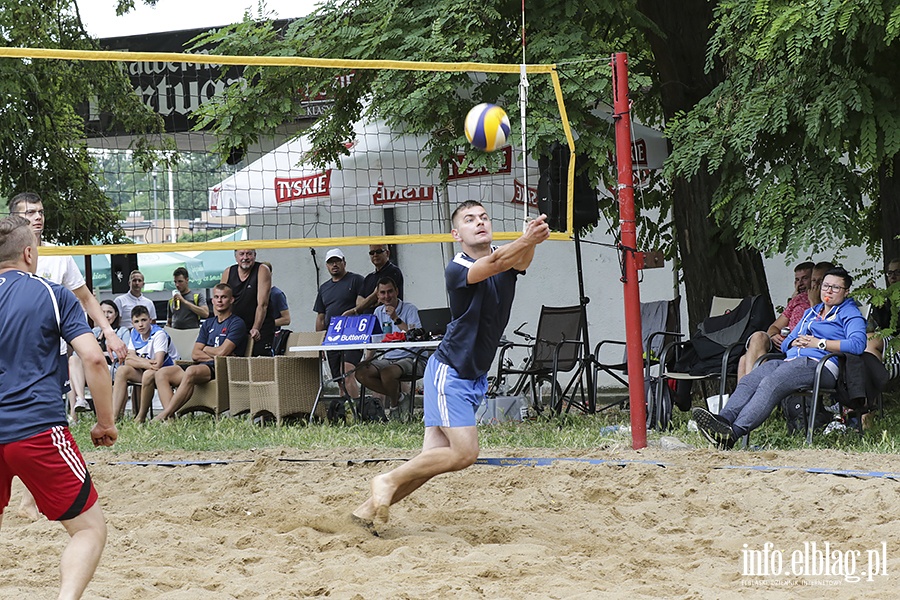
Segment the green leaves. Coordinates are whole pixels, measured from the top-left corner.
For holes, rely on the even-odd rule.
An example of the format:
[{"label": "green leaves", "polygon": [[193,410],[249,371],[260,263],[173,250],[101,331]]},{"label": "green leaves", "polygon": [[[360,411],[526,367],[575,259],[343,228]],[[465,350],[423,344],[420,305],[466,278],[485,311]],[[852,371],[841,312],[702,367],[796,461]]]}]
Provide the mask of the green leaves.
[{"label": "green leaves", "polygon": [[[94,240],[117,241],[122,238],[117,218],[93,174],[93,166],[85,144],[85,123],[77,108],[92,98],[97,110],[115,115],[116,122],[136,134],[161,131],[161,121],[143,106],[115,64],[102,62],[0,59],[0,96],[4,100],[0,109],[0,187],[7,198],[21,191],[37,192],[44,200],[46,215],[45,237],[52,242],[91,244]],[[74,2],[66,1],[49,4],[32,0],[0,0],[0,33],[7,45],[51,48],[96,49],[95,43],[87,37],[77,17]]]},{"label": "green leaves", "polygon": [[[900,150],[900,100],[896,90],[898,49],[891,46],[900,25],[898,2],[821,0],[797,1],[775,0],[753,2],[736,0],[718,3],[716,29],[706,61],[724,60],[727,79],[693,109],[668,127],[675,149],[668,166],[670,174],[690,177],[704,169],[722,173],[722,187],[713,205],[713,216],[721,223],[731,223],[743,243],[770,253],[785,251],[796,254],[821,250],[820,239],[843,240],[847,243],[864,243],[878,238],[877,220],[866,217],[872,205],[864,201],[864,194],[877,195],[875,172]],[[798,237],[794,232],[811,228],[821,234]]]}]

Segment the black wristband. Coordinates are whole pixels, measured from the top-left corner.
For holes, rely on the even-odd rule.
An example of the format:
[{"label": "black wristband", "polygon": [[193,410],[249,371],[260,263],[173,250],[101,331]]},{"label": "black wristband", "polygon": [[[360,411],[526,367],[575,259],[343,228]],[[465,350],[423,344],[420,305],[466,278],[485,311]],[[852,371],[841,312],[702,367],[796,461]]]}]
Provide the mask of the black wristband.
[{"label": "black wristband", "polygon": [[402,319],[398,317],[393,322],[395,325],[399,325],[403,323]]}]

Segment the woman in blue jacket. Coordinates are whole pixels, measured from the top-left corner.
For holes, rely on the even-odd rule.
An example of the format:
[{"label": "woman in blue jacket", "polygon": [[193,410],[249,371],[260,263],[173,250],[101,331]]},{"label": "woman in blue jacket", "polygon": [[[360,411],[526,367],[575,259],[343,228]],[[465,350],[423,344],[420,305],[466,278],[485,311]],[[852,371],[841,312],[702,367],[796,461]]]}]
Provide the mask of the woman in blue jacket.
[{"label": "woman in blue jacket", "polygon": [[[765,362],[740,380],[719,416],[699,407],[692,408],[692,414],[703,436],[721,448],[731,448],[735,441],[761,425],[782,399],[801,389],[812,387],[818,361],[830,352],[861,355],[867,346],[866,322],[854,301],[848,297],[853,278],[842,268],[833,268],[826,273],[821,288],[821,303],[807,310],[800,321],[782,343],[781,349],[786,355],[785,359]],[[831,357],[825,367],[822,383],[826,386],[834,386],[838,371],[837,358]]]}]

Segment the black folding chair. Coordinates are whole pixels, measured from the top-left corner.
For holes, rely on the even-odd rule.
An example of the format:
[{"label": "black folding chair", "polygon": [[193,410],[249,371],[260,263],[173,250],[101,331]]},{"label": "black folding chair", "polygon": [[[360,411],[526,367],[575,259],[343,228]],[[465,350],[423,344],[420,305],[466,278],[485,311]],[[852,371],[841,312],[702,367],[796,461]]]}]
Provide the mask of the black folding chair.
[{"label": "black folding chair", "polygon": [[[507,341],[501,345],[496,381],[505,381],[508,376],[518,376],[519,380],[510,388],[513,395],[529,395],[532,406],[537,412],[544,412],[544,408],[551,414],[559,414],[573,407],[587,413],[589,409],[583,377],[585,369],[582,336],[585,320],[583,307],[579,305],[566,307],[552,307],[542,306],[536,334],[533,343],[516,343]],[[531,352],[523,367],[516,369],[506,357],[506,353],[513,348],[526,348]],[[574,372],[563,389],[558,382],[559,374]],[[543,396],[543,384],[550,383],[550,398],[548,402]]]},{"label": "black folding chair", "polygon": [[[737,358],[742,354],[748,330],[760,329],[748,321],[747,325],[742,326],[743,332],[738,342],[730,344],[723,348],[721,360],[716,359],[716,364],[700,370],[679,371],[668,368],[671,363],[669,359],[671,353],[681,353],[691,341],[686,342],[680,341],[669,344],[663,348],[659,362],[665,366],[656,383],[657,392],[652,406],[648,407],[649,420],[660,430],[667,429],[671,417],[672,405],[664,393],[664,386],[668,385],[667,380],[673,380],[681,382],[718,382],[719,411],[723,401],[728,375],[737,371]],[[754,304],[763,301],[757,297],[742,299],[713,297],[709,315],[711,319],[735,311],[739,311],[743,303],[747,302],[746,308],[750,311],[748,319],[761,319],[769,323],[774,320],[774,315],[761,317],[754,314]]]},{"label": "black folding chair", "polygon": [[[658,365],[661,352],[665,346],[680,339],[683,335],[680,331],[680,295],[671,300],[648,303],[641,303],[642,315],[647,316],[654,314],[650,309],[655,304],[665,307],[665,319],[661,324],[657,319],[652,323],[646,322],[642,316],[643,358],[644,369],[641,371],[645,381],[645,391],[648,398],[652,395],[658,375],[653,376],[653,367]],[[593,379],[596,384],[598,373],[602,371],[626,387],[628,387],[627,373],[626,342],[619,340],[601,340],[594,348]],[[627,396],[597,409],[599,412],[618,405],[625,406],[629,400]],[[623,349],[621,360],[602,362],[612,356],[613,349]]]}]

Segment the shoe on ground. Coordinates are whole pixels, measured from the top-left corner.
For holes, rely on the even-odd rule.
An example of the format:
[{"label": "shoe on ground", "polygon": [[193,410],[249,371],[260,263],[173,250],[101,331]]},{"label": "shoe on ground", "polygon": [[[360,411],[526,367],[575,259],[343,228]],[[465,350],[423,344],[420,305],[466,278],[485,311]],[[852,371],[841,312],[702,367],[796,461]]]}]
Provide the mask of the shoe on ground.
[{"label": "shoe on ground", "polygon": [[694,420],[701,435],[711,443],[718,449],[730,449],[735,445],[736,437],[730,424],[723,418],[701,407],[694,407],[691,411]]},{"label": "shoe on ground", "polygon": [[75,412],[79,413],[86,412],[90,412],[91,408],[88,402],[83,398],[76,398],[75,402],[74,407]]},{"label": "shoe on ground", "polygon": [[832,420],[826,427],[824,431],[824,435],[828,435],[841,434],[846,433],[848,429],[846,425],[842,422],[837,420]]}]

